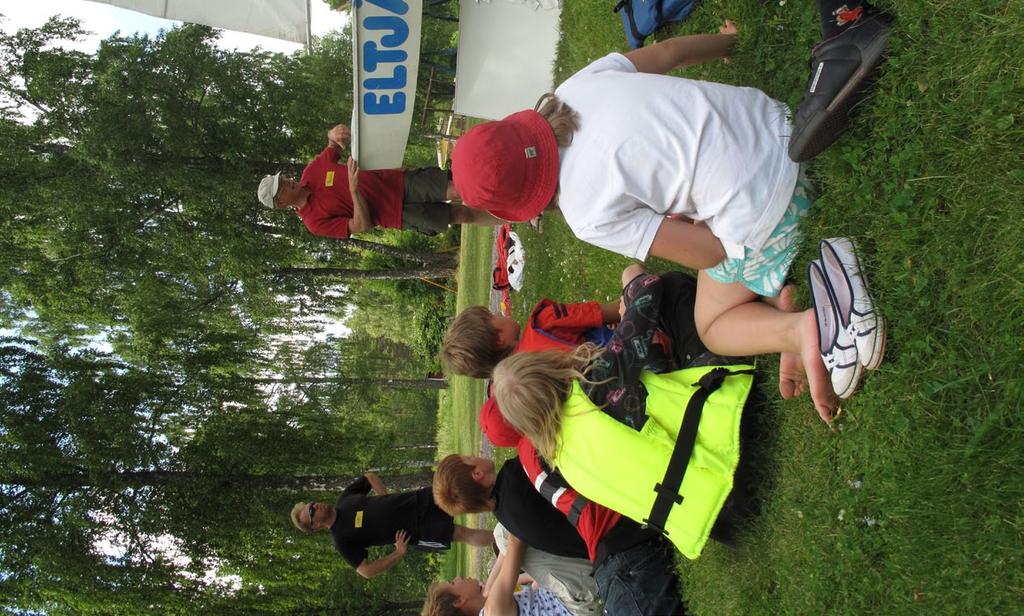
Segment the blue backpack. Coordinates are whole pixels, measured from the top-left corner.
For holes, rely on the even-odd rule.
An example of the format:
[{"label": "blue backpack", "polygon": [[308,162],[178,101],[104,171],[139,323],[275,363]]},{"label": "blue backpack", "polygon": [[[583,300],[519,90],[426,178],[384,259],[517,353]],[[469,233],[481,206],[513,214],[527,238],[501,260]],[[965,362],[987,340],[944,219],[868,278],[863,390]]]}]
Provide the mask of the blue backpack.
[{"label": "blue backpack", "polygon": [[613,10],[619,14],[623,22],[627,39],[630,47],[635,49],[643,46],[645,38],[650,35],[657,29],[671,21],[679,22],[685,19],[691,12],[699,0],[619,0]]}]

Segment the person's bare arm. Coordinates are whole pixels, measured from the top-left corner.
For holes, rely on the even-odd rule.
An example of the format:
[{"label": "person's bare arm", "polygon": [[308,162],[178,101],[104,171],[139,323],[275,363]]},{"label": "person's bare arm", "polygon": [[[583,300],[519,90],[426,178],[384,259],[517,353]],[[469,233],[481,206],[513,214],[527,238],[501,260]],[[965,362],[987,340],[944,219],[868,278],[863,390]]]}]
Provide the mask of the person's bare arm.
[{"label": "person's bare arm", "polygon": [[693,35],[672,38],[655,44],[630,51],[624,55],[632,62],[639,72],[659,74],[664,74],[676,68],[683,68],[727,57],[736,41],[735,27],[729,19],[720,30],[720,34]]},{"label": "person's bare arm", "polygon": [[403,558],[406,553],[409,539],[408,534],[403,530],[399,530],[395,536],[395,549],[392,553],[385,557],[374,561],[365,560],[356,568],[356,572],[366,579],[370,579],[388,570],[394,566]]},{"label": "person's bare arm", "polygon": [[353,202],[353,215],[349,223],[348,229],[350,234],[364,232],[373,228],[373,223],[368,204],[359,190],[359,186],[358,177],[359,169],[357,161],[350,155],[347,165],[349,181],[349,186]]},{"label": "person's bare arm", "polygon": [[368,472],[364,475],[369,483],[373,492],[380,496],[387,495],[388,491],[379,476],[373,472]]},{"label": "person's bare arm", "polygon": [[620,301],[618,301],[603,303],[599,304],[601,314],[603,323],[606,324],[618,323],[621,319],[619,309]]},{"label": "person's bare arm", "polygon": [[694,269],[705,269],[715,266],[725,258],[725,251],[721,243],[706,226],[665,218],[659,227],[648,255],[667,259]]},{"label": "person's bare arm", "polygon": [[502,567],[491,587],[485,603],[484,610],[485,616],[517,616],[518,610],[513,596],[516,586],[526,547],[517,537],[509,533],[507,546]]},{"label": "person's bare arm", "polygon": [[485,597],[489,595],[492,585],[500,573],[501,572],[504,560],[504,553],[499,553],[493,566],[490,571],[482,592]]}]

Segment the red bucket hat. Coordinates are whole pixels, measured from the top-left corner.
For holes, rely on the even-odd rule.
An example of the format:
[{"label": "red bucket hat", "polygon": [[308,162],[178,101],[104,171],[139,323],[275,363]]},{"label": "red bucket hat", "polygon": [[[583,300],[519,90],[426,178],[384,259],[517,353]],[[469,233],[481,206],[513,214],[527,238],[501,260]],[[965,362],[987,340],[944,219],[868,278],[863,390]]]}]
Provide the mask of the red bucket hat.
[{"label": "red bucket hat", "polygon": [[557,189],[559,168],[558,149],[553,131],[542,115],[531,109],[511,114],[499,122],[490,122],[476,126],[458,139],[452,157],[452,176],[455,187],[464,203],[468,206],[489,211],[494,216],[513,222],[522,222],[534,218],[550,203]]}]

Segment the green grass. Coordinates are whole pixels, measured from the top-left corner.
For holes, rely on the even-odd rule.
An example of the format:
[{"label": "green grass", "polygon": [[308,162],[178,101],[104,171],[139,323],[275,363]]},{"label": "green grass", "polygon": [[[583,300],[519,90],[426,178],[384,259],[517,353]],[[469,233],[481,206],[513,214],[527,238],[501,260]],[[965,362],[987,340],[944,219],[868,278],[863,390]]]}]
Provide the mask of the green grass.
[{"label": "green grass", "polygon": [[[451,453],[479,452],[481,438],[476,413],[484,400],[482,384],[476,379],[450,374],[448,390],[441,397],[438,420],[438,454],[440,458]],[[456,304],[457,313],[468,306],[476,304],[487,304],[490,286],[491,258],[491,247],[493,243],[493,229],[467,226],[461,228],[460,266],[456,279],[458,293]],[[458,575],[478,575],[480,564],[472,551],[465,544],[455,543],[442,564],[442,575],[445,580]],[[461,516],[455,522],[474,526]]]},{"label": "green grass", "polygon": [[[439,448],[442,456],[452,452],[478,451],[480,443],[479,429],[465,429],[477,424],[475,413],[484,400],[481,384],[478,380],[451,374],[447,395],[449,403],[442,410],[439,420]],[[456,281],[458,291],[456,312],[475,304],[487,304],[490,286],[491,258],[491,248],[493,241],[493,230],[489,228],[467,226],[462,227],[461,234],[460,263]]]},{"label": "green grass", "polygon": [[[888,59],[872,96],[859,106],[849,133],[810,166],[819,195],[794,272],[796,278],[814,256],[816,239],[844,234],[857,240],[878,304],[890,323],[886,361],[847,405],[838,433],[827,431],[806,399],[783,403],[774,392],[775,359],[760,359],[772,408],[764,419],[769,437],[757,446],[766,456],[762,513],[746,528],[737,551],[711,543],[698,561],[679,563],[691,609],[700,614],[1024,614],[1024,346],[1024,224],[1022,220],[1024,116],[1024,1],[880,2],[897,16]],[[795,107],[803,92],[809,48],[818,36],[814,2],[705,1],[675,33],[712,32],[726,15],[735,19],[742,30],[733,62],[692,69],[686,75],[757,87]],[[521,319],[539,297],[569,301],[615,297],[624,260],[578,242],[556,217],[547,216],[543,236],[520,228],[527,254],[526,290],[514,296],[514,313]],[[556,83],[606,52],[625,48],[621,26],[604,2],[565,0]],[[478,273],[485,285],[491,270],[484,266]]]}]

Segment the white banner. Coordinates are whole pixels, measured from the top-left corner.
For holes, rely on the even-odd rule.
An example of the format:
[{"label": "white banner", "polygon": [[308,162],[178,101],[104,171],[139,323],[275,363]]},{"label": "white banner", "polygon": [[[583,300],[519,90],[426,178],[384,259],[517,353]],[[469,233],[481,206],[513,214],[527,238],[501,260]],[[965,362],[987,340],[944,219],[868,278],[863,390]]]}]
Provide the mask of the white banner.
[{"label": "white banner", "polygon": [[308,45],[309,21],[309,0],[92,0],[162,18],[201,24],[219,28],[271,37]]},{"label": "white banner", "polygon": [[540,96],[553,89],[553,69],[560,32],[560,9],[536,10],[529,5],[544,7],[557,3],[532,1],[521,4],[496,0],[488,3],[471,0],[460,0],[459,40],[454,108],[457,114],[494,120],[524,109],[532,109]]},{"label": "white banner", "polygon": [[417,83],[422,13],[422,0],[355,0],[352,5],[354,98],[351,123],[353,156],[358,160],[361,170],[401,168],[411,125]]}]

